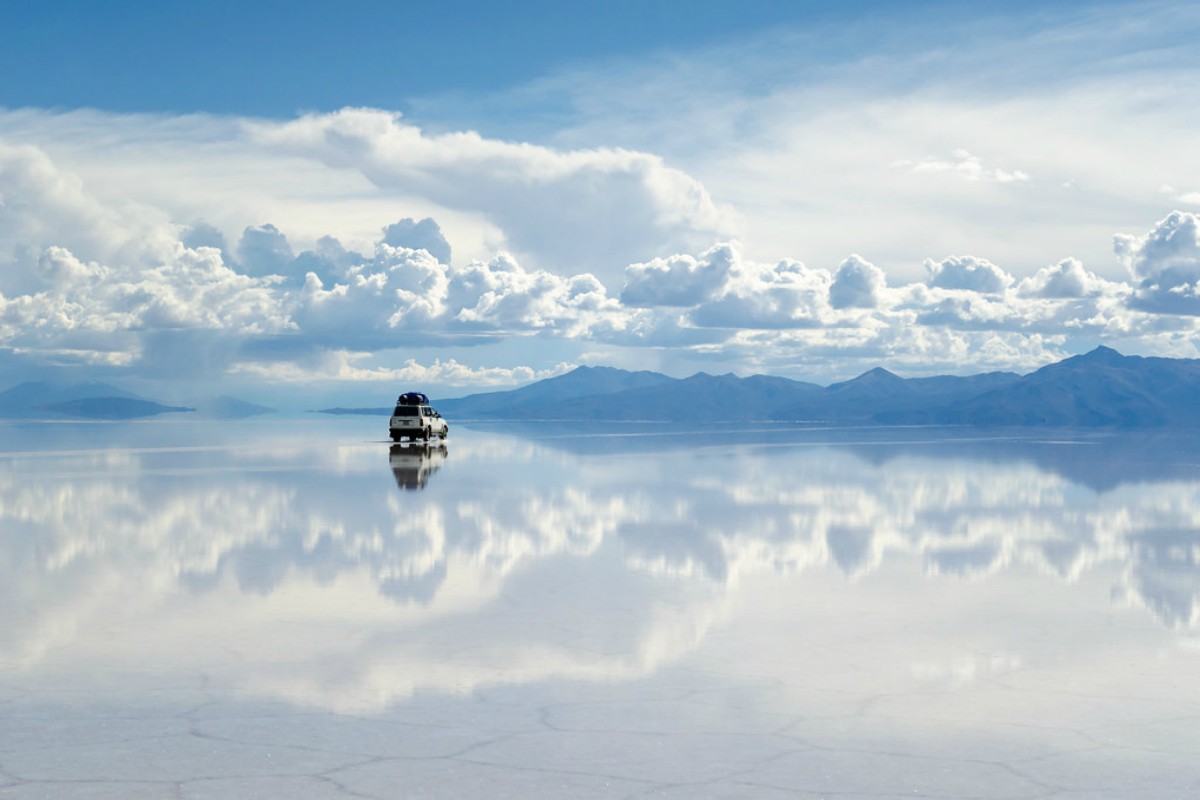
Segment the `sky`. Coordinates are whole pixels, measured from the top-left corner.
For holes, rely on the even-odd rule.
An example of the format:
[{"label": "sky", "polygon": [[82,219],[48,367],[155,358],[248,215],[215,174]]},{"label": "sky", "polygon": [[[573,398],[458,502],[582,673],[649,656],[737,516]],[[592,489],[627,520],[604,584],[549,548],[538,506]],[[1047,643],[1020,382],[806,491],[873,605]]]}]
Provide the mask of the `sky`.
[{"label": "sky", "polygon": [[270,403],[384,405],[402,389],[452,396],[519,385],[589,363],[670,373],[767,373],[826,384],[881,366],[906,376],[1030,370],[1101,344],[1132,354],[1196,358],[1200,309],[1200,106],[1195,101],[1200,8],[1188,2],[710,2],[496,3],[56,3],[5,8],[0,34],[0,304],[0,390],[28,379],[103,380],[168,401],[224,392]]}]

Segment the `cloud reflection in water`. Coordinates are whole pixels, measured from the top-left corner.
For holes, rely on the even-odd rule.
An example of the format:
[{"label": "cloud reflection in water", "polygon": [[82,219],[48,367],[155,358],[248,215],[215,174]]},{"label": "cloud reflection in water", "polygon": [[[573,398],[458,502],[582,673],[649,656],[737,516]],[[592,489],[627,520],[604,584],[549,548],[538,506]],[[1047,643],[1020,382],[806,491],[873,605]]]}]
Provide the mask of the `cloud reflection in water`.
[{"label": "cloud reflection in water", "polygon": [[[695,650],[715,626],[725,624],[745,582],[818,570],[844,575],[843,596],[890,564],[923,563],[921,582],[981,581],[1006,570],[1031,568],[1068,584],[1103,566],[1120,576],[1112,596],[1144,607],[1169,629],[1195,630],[1200,612],[1200,470],[1142,440],[1050,442],[893,442],[821,443],[769,437],[735,444],[691,439],[604,443],[569,436],[535,441],[477,432],[439,451],[394,453],[376,444],[81,453],[52,456],[12,455],[0,460],[0,669],[20,672],[86,661],[118,673],[134,660],[141,671],[203,670],[247,691],[340,710],[371,710],[422,690],[468,692],[482,686],[554,679],[618,680],[644,675]],[[913,674],[962,674],[963,667],[917,666]]]}]

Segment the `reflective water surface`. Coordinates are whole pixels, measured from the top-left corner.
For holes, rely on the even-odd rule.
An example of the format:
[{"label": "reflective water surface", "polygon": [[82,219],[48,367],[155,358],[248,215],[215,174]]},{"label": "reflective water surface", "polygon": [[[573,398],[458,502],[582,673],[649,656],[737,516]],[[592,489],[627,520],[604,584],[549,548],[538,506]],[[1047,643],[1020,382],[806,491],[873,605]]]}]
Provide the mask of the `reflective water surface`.
[{"label": "reflective water surface", "polygon": [[372,418],[231,423],[0,424],[0,798],[788,797],[1181,798],[1200,794],[1200,442],[1192,436],[763,427],[753,431],[458,425],[446,447],[391,446]]}]

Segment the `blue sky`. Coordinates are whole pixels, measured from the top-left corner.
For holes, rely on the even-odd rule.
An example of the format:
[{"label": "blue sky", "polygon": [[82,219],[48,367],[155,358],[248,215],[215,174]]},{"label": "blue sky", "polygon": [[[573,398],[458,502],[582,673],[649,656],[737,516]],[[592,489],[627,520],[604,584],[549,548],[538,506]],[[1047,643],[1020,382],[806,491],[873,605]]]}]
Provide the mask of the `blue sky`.
[{"label": "blue sky", "polygon": [[1126,352],[1195,357],[1200,306],[1200,156],[1195,149],[1198,11],[1191,3],[674,3],[528,4],[262,3],[152,4],[80,2],[6,9],[0,41],[0,83],[0,385],[35,377],[95,377],[178,398],[202,385],[267,399],[297,393],[346,401],[412,384],[444,395],[519,383],[589,362],[670,372],[765,372],[827,383],[881,364],[902,374],[1030,369],[1103,342]]},{"label": "blue sky", "polygon": [[73,1],[50,4],[22,4],[8,10],[0,70],[23,78],[4,88],[6,106],[92,107],[115,111],[227,113],[275,117],[359,105],[405,110],[414,99],[447,93],[497,91],[529,82],[569,67],[605,59],[689,50],[722,42],[735,43],[766,31],[898,24],[932,33],[944,22],[983,17],[1010,18],[1015,9],[1034,10],[1045,4],[1016,1],[962,4],[939,2],[908,4],[846,0],[837,3],[704,0],[688,3],[627,0],[569,3],[536,0],[507,4],[466,0],[452,4],[350,0],[342,3],[284,1],[179,3]]},{"label": "blue sky", "polygon": [[399,109],[412,98],[449,91],[491,91],[532,80],[567,63],[715,40],[831,12],[818,4],[744,3],[733,13],[732,3],[694,3],[682,14],[678,4],[631,2],[580,4],[459,2],[454,4],[378,2],[215,2],[203,3],[75,2],[25,5],[10,10],[2,62],[6,74],[25,73],[29,77],[6,91],[8,105],[88,106],[117,111],[211,112],[280,117],[311,110],[332,110],[351,104]]}]

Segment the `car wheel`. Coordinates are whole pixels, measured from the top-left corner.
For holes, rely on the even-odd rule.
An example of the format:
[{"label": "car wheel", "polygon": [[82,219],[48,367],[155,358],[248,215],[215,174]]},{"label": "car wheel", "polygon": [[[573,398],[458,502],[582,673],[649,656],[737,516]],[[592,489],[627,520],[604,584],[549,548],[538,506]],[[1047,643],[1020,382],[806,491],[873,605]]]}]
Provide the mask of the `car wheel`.
[{"label": "car wheel", "polygon": [[429,428],[424,428],[422,433],[422,437],[424,442],[428,442],[431,436]]}]

